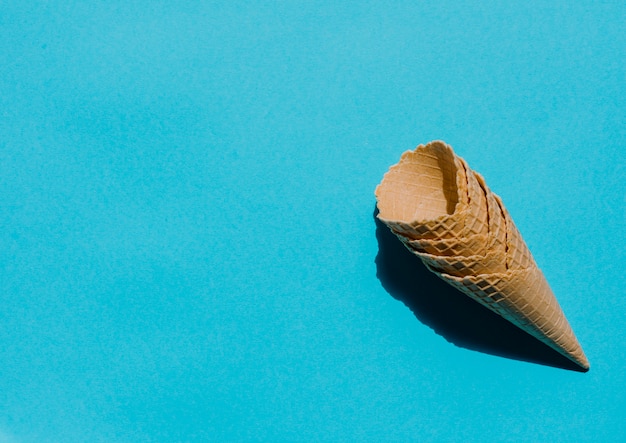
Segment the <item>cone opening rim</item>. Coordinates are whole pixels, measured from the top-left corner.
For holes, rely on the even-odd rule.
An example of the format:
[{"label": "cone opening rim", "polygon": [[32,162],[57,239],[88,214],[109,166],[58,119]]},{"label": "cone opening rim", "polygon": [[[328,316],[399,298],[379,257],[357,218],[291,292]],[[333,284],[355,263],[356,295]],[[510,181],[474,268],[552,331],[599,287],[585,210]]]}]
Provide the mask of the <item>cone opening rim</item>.
[{"label": "cone opening rim", "polygon": [[[404,152],[398,163],[390,167],[375,191],[379,213],[378,218],[382,220],[403,224],[424,223],[433,222],[447,218],[455,214],[461,202],[459,183],[462,166],[455,161],[455,154],[449,146],[439,141],[434,141],[424,145],[420,145],[414,150]],[[408,184],[401,179],[411,175],[411,189],[401,186]],[[433,187],[433,180],[437,186]]]}]

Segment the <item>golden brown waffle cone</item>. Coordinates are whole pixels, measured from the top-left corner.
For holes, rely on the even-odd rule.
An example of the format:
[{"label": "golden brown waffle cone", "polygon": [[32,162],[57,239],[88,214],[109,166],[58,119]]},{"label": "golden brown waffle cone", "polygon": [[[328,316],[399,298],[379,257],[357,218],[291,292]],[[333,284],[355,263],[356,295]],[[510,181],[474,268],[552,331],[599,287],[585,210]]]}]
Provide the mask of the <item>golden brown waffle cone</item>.
[{"label": "golden brown waffle cone", "polygon": [[[549,286],[499,197],[491,192],[482,177],[473,171],[442,142],[432,142],[402,156],[400,163],[392,167],[376,190],[380,219],[389,226],[410,250],[421,258],[427,267],[446,281],[586,369],[590,366]],[[417,164],[425,159],[428,164],[426,168]],[[440,229],[443,221],[447,229]]]}]

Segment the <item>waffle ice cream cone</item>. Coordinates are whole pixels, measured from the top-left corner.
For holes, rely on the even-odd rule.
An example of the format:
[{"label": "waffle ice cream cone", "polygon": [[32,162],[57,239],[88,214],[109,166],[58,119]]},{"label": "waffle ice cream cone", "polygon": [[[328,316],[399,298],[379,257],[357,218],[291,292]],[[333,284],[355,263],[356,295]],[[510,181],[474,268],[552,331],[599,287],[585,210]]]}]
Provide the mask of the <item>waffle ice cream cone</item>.
[{"label": "waffle ice cream cone", "polygon": [[427,267],[445,281],[562,354],[585,369],[589,369],[589,363],[543,274],[537,266],[527,246],[500,198],[489,190],[483,177],[474,171],[443,142],[435,141],[403,154],[399,163],[391,167],[376,190],[379,213],[378,217],[392,230],[411,252],[420,257]]}]

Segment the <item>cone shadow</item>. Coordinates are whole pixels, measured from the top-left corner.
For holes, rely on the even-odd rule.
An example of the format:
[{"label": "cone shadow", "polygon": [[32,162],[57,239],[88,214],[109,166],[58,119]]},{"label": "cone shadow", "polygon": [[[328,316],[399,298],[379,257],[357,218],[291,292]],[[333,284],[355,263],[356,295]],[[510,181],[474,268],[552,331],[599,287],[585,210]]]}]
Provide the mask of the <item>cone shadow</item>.
[{"label": "cone shadow", "polygon": [[388,228],[376,218],[378,211],[376,208],[374,215],[379,250],[375,260],[377,271],[377,277],[386,291],[394,298],[404,303],[413,313],[417,319],[434,330],[437,334],[456,346],[501,357],[581,372],[587,372],[576,364],[496,314],[485,308],[439,278],[425,267],[419,258],[409,252]]}]

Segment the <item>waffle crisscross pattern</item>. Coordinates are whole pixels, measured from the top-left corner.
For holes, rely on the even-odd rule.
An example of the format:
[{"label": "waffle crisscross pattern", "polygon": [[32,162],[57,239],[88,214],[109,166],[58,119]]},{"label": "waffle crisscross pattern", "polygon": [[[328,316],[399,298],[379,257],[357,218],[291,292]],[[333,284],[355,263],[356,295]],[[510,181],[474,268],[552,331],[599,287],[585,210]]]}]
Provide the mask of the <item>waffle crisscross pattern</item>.
[{"label": "waffle crisscross pattern", "polygon": [[411,252],[420,257],[429,270],[479,303],[500,315],[586,369],[589,363],[550,287],[500,198],[490,190],[482,176],[471,169],[463,159],[455,155],[451,147],[439,140],[404,153],[399,163],[391,167],[376,190],[380,219],[389,227]]}]

